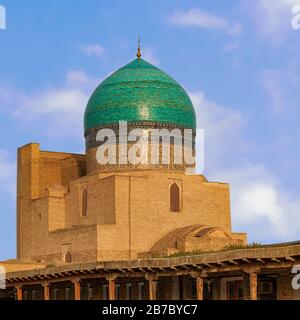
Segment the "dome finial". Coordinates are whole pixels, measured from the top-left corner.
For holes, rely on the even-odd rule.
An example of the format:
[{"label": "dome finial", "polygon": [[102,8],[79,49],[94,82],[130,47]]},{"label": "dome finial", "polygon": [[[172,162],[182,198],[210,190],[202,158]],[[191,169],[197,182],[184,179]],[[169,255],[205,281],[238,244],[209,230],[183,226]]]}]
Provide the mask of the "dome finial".
[{"label": "dome finial", "polygon": [[137,56],[136,54],[137,58],[141,58],[141,49],[140,45],[141,41],[140,38],[140,34],[138,37],[138,43]]}]

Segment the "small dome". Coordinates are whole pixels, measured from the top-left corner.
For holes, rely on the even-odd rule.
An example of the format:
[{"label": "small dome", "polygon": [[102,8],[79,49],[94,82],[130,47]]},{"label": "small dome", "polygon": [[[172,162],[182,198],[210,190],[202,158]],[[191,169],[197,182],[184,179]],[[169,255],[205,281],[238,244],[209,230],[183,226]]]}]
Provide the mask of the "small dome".
[{"label": "small dome", "polygon": [[178,83],[165,73],[151,64],[140,58],[138,58],[115,72],[107,78],[96,88],[89,101],[85,112],[84,119],[85,133],[92,129],[105,126],[117,124],[120,121],[126,121],[132,123],[146,122],[167,124],[180,127],[196,129],[196,121],[195,112],[191,101],[184,89]]}]

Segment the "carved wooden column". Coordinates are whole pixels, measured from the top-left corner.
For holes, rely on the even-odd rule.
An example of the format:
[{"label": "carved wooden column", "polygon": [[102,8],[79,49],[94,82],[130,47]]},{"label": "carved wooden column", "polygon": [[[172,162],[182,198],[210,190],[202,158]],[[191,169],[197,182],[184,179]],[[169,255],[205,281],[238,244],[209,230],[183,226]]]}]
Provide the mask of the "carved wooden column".
[{"label": "carved wooden column", "polygon": [[250,300],[257,300],[257,273],[252,272],[249,274],[250,284]]},{"label": "carved wooden column", "polygon": [[74,285],[74,292],[75,300],[81,300],[81,287],[80,278],[75,278],[77,279],[73,279],[72,282]]},{"label": "carved wooden column", "polygon": [[146,280],[148,280],[149,286],[149,300],[156,300],[157,298],[157,286],[158,276],[150,274],[146,274],[148,275],[145,275]]},{"label": "carved wooden column", "polygon": [[204,279],[201,277],[197,277],[196,280],[197,297],[197,300],[203,300],[203,293]]},{"label": "carved wooden column", "polygon": [[50,284],[49,282],[45,282],[41,285],[43,286],[44,294],[44,300],[50,300]]},{"label": "carved wooden column", "polygon": [[18,301],[24,300],[23,299],[23,292],[22,287],[21,285],[17,285],[16,287],[15,285],[16,291],[17,289],[16,297]]},{"label": "carved wooden column", "polygon": [[207,276],[207,274],[203,272],[195,272],[191,273],[191,276],[196,279],[196,290],[197,300],[203,300],[204,286],[204,280]]},{"label": "carved wooden column", "polygon": [[109,300],[115,300],[115,281],[118,276],[119,275],[113,274],[109,274],[111,275],[106,276],[106,280],[108,281],[108,296]]},{"label": "carved wooden column", "polygon": [[244,267],[243,270],[247,275],[249,286],[249,290],[248,292],[249,296],[248,296],[250,300],[257,300],[258,297],[257,293],[258,285],[257,275],[260,271],[261,269],[258,267],[254,266],[250,266],[248,267]]}]

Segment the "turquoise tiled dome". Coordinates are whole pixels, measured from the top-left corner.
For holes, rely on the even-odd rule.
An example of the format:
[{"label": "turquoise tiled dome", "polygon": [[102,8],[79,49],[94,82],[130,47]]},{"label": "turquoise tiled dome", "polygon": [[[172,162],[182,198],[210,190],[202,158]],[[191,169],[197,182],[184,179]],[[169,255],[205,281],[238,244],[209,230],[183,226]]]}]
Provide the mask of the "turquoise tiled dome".
[{"label": "turquoise tiled dome", "polygon": [[89,100],[84,117],[85,133],[92,129],[102,126],[117,124],[121,120],[135,123],[142,122],[159,123],[195,129],[196,125],[196,121],[195,112],[191,101],[184,89],[178,83],[165,73],[151,64],[140,58],[138,58],[115,72],[103,81],[96,89]]}]

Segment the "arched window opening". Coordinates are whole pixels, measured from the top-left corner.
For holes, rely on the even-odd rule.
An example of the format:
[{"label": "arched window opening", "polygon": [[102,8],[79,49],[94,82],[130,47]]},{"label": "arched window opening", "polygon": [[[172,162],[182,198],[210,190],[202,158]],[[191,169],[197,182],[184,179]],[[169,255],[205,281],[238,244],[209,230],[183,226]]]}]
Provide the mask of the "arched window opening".
[{"label": "arched window opening", "polygon": [[71,263],[72,261],[72,256],[70,251],[67,251],[65,255],[65,262],[67,263]]},{"label": "arched window opening", "polygon": [[173,183],[170,188],[170,211],[175,212],[179,212],[180,210],[180,190],[179,186],[175,183]]},{"label": "arched window opening", "polygon": [[83,188],[81,198],[81,214],[82,216],[86,216],[87,214],[87,189],[85,188]]}]

